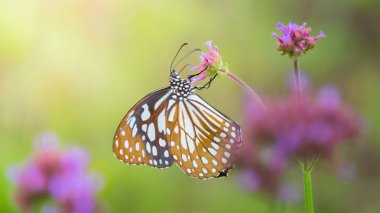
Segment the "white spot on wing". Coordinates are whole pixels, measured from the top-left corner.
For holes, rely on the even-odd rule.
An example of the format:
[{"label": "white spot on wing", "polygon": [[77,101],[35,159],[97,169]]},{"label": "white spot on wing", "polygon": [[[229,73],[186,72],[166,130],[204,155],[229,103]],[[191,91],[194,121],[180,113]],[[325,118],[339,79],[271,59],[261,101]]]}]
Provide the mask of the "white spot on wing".
[{"label": "white spot on wing", "polygon": [[160,138],[159,139],[159,144],[161,147],[165,147],[166,145],[166,141]]},{"label": "white spot on wing", "polygon": [[167,159],[169,157],[169,153],[168,150],[165,150],[164,155]]},{"label": "white spot on wing", "polygon": [[136,151],[139,151],[140,147],[140,142],[137,142],[135,146],[136,147]]},{"label": "white spot on wing", "polygon": [[193,161],[193,166],[196,168],[198,168],[198,165],[194,159]]},{"label": "white spot on wing", "polygon": [[133,128],[132,133],[132,137],[135,137],[137,133],[137,127],[136,124]]},{"label": "white spot on wing", "polygon": [[220,147],[219,145],[214,142],[211,143],[211,144],[214,148],[218,150]]},{"label": "white spot on wing", "polygon": [[227,163],[227,159],[226,158],[222,158],[222,162],[225,163]]},{"label": "white spot on wing", "polygon": [[151,148],[150,143],[146,143],[146,149],[148,153],[151,153]]},{"label": "white spot on wing", "polygon": [[176,107],[173,107],[171,111],[170,112],[169,116],[168,121],[173,122],[174,121],[174,117],[176,109]]},{"label": "white spot on wing", "polygon": [[230,153],[229,152],[225,152],[224,154],[228,159],[230,157]]},{"label": "white spot on wing", "polygon": [[217,154],[217,152],[212,148],[208,148],[208,151],[214,156],[218,155]]},{"label": "white spot on wing", "polygon": [[156,110],[161,104],[168,96],[170,93],[168,93],[166,94],[157,101],[154,106],[154,110]]},{"label": "white spot on wing", "polygon": [[142,129],[145,133],[147,130],[147,124],[143,124],[142,127]]},{"label": "white spot on wing", "polygon": [[157,149],[155,145],[153,145],[152,148],[152,154],[155,156],[157,156],[158,152],[157,154]]},{"label": "white spot on wing", "polygon": [[193,153],[195,149],[194,142],[189,136],[187,136],[187,139],[189,150],[192,154]]},{"label": "white spot on wing", "polygon": [[217,137],[215,137],[213,138],[215,142],[220,142],[221,140]]},{"label": "white spot on wing", "polygon": [[182,129],[181,132],[181,144],[184,149],[187,149],[186,136],[184,131]]},{"label": "white spot on wing", "polygon": [[149,108],[147,104],[145,104],[141,107],[143,108],[143,113],[142,111],[141,117],[142,121],[145,121],[149,119],[150,115]]},{"label": "white spot on wing", "polygon": [[148,136],[150,140],[150,141],[154,141],[155,139],[155,130],[154,123],[150,123],[152,124],[149,124],[148,129]]},{"label": "white spot on wing", "polygon": [[158,124],[158,130],[161,132],[165,132],[166,127],[165,116],[166,110],[163,110],[158,117],[158,121],[157,126]]},{"label": "white spot on wing", "polygon": [[201,159],[204,164],[207,164],[208,162],[208,160],[204,157],[201,158]]},{"label": "white spot on wing", "polygon": [[130,121],[129,126],[131,128],[134,126],[136,119],[135,117],[132,117]]},{"label": "white spot on wing", "polygon": [[235,132],[231,132],[231,136],[235,138],[236,136]]},{"label": "white spot on wing", "polygon": [[182,154],[182,160],[186,162],[187,162],[187,158],[185,154]]}]

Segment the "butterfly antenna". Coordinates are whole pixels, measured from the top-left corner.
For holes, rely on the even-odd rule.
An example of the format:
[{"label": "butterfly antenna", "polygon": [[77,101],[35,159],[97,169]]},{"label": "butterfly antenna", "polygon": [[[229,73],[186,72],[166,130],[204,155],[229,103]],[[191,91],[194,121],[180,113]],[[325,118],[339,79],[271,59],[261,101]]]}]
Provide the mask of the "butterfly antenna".
[{"label": "butterfly antenna", "polygon": [[189,64],[187,64],[183,66],[179,72],[180,73],[187,67],[191,65]]},{"label": "butterfly antenna", "polygon": [[179,53],[184,46],[188,45],[188,43],[183,43],[178,50],[171,63],[170,68],[170,73],[172,70],[173,64]]},{"label": "butterfly antenna", "polygon": [[174,68],[181,62],[194,52],[199,51],[201,51],[201,49],[197,48],[199,49],[195,49],[191,51],[180,59],[176,64],[174,64],[173,68]]}]

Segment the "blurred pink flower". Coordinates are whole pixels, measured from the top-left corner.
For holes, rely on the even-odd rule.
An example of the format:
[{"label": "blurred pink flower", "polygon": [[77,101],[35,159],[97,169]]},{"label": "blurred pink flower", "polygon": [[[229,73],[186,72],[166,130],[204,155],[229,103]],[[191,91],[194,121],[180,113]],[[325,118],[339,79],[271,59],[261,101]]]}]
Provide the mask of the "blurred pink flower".
[{"label": "blurred pink flower", "polygon": [[100,190],[102,181],[97,175],[92,174],[87,172],[87,167],[89,160],[88,154],[82,148],[74,148],[62,151],[59,147],[59,142],[56,136],[51,134],[46,134],[37,138],[35,154],[34,153],[24,166],[11,168],[10,173],[11,178],[16,186],[16,191],[15,195],[16,201],[22,212],[31,212],[35,210],[35,204],[46,198],[53,199],[57,205],[52,206],[50,202],[40,208],[47,212],[58,212],[89,213],[96,212],[98,206],[96,198],[96,193]]},{"label": "blurred pink flower", "polygon": [[326,37],[326,35],[322,32],[318,35],[314,37],[310,35],[311,28],[306,27],[306,23],[300,26],[290,22],[287,26],[281,23],[277,23],[277,28],[282,34],[282,36],[278,36],[276,33],[272,33],[273,37],[277,39],[279,43],[277,45],[277,49],[283,53],[281,54],[287,54],[291,57],[297,57],[301,55],[311,49],[315,47],[315,43],[321,38]]},{"label": "blurred pink flower", "polygon": [[246,124],[252,135],[254,141],[256,142],[264,140],[274,142],[279,152],[286,156],[297,155],[301,159],[315,155],[319,155],[327,157],[335,152],[337,145],[345,142],[349,139],[360,137],[362,130],[361,121],[357,114],[341,103],[338,91],[332,87],[328,86],[321,89],[318,98],[314,99],[306,94],[303,101],[300,102],[293,96],[268,103],[268,111],[259,111],[249,103],[246,107]]},{"label": "blurred pink flower", "polygon": [[244,108],[243,138],[245,138],[245,142],[240,151],[240,159],[238,163],[241,173],[241,177],[240,181],[246,189],[263,192],[281,200],[293,200],[298,197],[295,193],[287,198],[284,187],[288,184],[283,181],[288,163],[293,161],[294,159],[309,160],[317,156],[324,158],[332,162],[336,160],[336,153],[338,145],[350,142],[350,139],[358,138],[362,133],[362,125],[360,117],[348,107],[341,102],[341,98],[338,91],[333,86],[326,86],[321,89],[316,97],[312,97],[309,93],[305,93],[303,101],[299,101],[296,95],[292,93],[287,97],[276,100],[266,100],[267,110],[264,110],[254,102],[248,101]]}]

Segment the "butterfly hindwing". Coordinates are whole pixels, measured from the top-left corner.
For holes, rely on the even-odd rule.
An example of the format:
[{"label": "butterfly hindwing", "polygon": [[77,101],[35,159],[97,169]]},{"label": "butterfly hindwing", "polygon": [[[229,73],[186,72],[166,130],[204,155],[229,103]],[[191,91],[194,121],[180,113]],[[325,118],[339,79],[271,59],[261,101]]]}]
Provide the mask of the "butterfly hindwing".
[{"label": "butterfly hindwing", "polygon": [[179,167],[188,175],[202,179],[207,178],[225,176],[231,168],[236,154],[241,143],[241,138],[240,127],[234,122],[226,116],[221,113],[208,104],[197,95],[194,94],[189,96],[184,100],[168,108],[167,115],[167,129],[169,146],[174,159]]},{"label": "butterfly hindwing", "polygon": [[127,164],[146,164],[153,167],[164,168],[171,166],[173,162],[166,140],[166,113],[168,101],[172,93],[169,87],[151,93],[139,101],[126,115],[120,123],[114,136],[113,151],[117,158]]}]

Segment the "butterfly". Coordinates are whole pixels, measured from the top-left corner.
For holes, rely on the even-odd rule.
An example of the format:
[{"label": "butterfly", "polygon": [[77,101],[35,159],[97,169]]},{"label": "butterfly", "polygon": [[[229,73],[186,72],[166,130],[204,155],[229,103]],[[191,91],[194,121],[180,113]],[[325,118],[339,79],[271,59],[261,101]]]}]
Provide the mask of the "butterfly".
[{"label": "butterfly", "polygon": [[188,80],[182,79],[177,71],[170,66],[170,85],[149,94],[136,103],[127,113],[119,124],[113,139],[113,153],[122,162],[132,165],[147,165],[157,168],[169,168],[174,162],[187,175],[201,179],[227,176],[227,173],[231,170],[242,141],[240,127],[235,122],[203,100],[195,91],[208,87],[215,76],[203,87],[196,87]]}]

